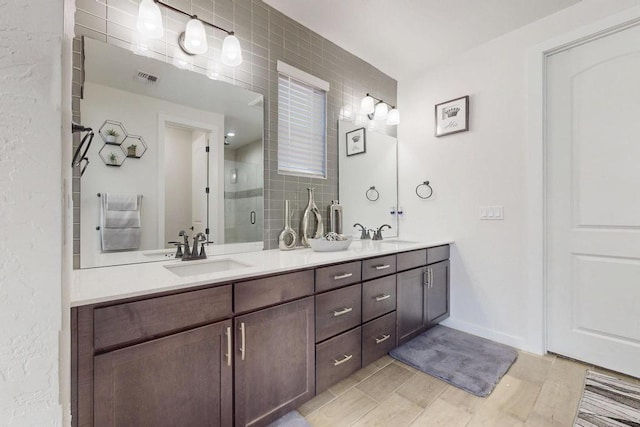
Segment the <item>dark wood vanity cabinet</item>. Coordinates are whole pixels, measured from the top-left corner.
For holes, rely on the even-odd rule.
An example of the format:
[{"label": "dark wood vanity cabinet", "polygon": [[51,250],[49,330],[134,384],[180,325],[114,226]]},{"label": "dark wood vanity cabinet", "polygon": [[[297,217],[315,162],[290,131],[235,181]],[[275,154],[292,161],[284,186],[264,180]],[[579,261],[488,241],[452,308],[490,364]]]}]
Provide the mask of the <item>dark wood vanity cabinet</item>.
[{"label": "dark wood vanity cabinet", "polygon": [[[449,246],[445,245],[426,250],[423,266],[407,270],[397,274],[397,304],[398,344],[400,345],[408,341],[430,327],[449,317],[450,280],[449,267]],[[412,256],[413,262],[405,264],[408,267],[415,267],[417,259],[415,252]]]},{"label": "dark wood vanity cabinet", "polygon": [[235,341],[235,426],[264,426],[305,402],[315,395],[314,316],[314,297],[308,297],[303,299],[239,316],[234,319]]},{"label": "dark wood vanity cabinet", "polygon": [[233,369],[230,351],[232,347],[232,323],[229,318],[232,312],[232,295],[231,284],[114,304],[101,304],[78,307],[72,310],[72,426],[155,426],[200,425],[233,426]]},{"label": "dark wood vanity cabinet", "polygon": [[230,338],[231,320],[221,322],[94,356],[94,397],[93,426],[167,426],[190,425],[232,426],[232,366],[227,354]]},{"label": "dark wood vanity cabinet", "polygon": [[196,425],[261,427],[267,425],[361,368],[449,316],[449,245],[352,261],[195,289],[72,308],[72,426],[112,426],[121,425],[154,426]]}]

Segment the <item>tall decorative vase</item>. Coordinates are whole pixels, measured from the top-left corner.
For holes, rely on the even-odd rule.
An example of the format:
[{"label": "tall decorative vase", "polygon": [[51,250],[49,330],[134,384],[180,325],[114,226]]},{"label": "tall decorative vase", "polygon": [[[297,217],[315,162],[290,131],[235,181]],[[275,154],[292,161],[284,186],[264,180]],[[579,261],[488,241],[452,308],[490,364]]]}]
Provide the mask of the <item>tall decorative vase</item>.
[{"label": "tall decorative vase", "polygon": [[[302,229],[301,238],[302,244],[306,247],[310,247],[308,240],[310,238],[319,238],[323,236],[324,230],[322,217],[318,208],[314,200],[314,188],[307,188],[308,192],[309,201],[302,218]],[[316,223],[315,230],[309,233],[309,227],[312,216],[315,217]]]},{"label": "tall decorative vase", "polygon": [[278,241],[280,250],[290,250],[295,249],[297,238],[297,234],[290,225],[290,222],[292,214],[290,210],[290,201],[285,199],[284,210],[285,222],[285,226],[282,232],[280,233]]}]

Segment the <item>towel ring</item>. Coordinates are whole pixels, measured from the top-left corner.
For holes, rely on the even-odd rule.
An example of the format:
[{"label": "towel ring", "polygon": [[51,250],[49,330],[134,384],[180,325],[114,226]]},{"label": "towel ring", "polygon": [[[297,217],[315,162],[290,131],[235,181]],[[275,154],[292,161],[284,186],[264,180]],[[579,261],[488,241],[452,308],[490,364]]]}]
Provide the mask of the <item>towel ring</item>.
[{"label": "towel ring", "polygon": [[366,192],[365,194],[366,198],[370,201],[376,201],[378,200],[380,195],[379,194],[378,190],[376,190],[375,186],[371,186]]},{"label": "towel ring", "polygon": [[431,186],[430,185],[429,181],[424,181],[424,182],[418,185],[415,190],[417,196],[421,199],[426,199],[430,198],[433,194],[433,190]]}]

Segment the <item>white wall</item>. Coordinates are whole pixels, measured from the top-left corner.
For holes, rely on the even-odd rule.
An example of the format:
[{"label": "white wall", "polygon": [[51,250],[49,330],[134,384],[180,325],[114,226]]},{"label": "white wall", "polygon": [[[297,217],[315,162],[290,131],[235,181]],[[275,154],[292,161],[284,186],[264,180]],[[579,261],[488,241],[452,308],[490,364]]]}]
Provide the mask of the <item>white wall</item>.
[{"label": "white wall", "polygon": [[[445,323],[453,327],[532,351],[543,352],[542,282],[528,282],[530,275],[541,277],[540,266],[530,263],[530,251],[538,251],[541,236],[528,237],[528,232],[541,218],[531,213],[527,201],[536,197],[529,189],[540,185],[526,181],[525,171],[532,166],[527,157],[528,119],[528,56],[535,45],[620,11],[640,4],[639,0],[584,0],[578,4],[456,57],[434,69],[420,71],[413,80],[399,82],[399,104],[403,114],[399,132],[399,197],[407,213],[401,225],[401,237],[431,239],[452,238],[457,243],[452,247],[451,318]],[[434,104],[464,95],[470,95],[470,132],[434,138]],[[480,221],[479,208],[486,205],[504,205],[505,221]],[[415,197],[415,185],[430,179],[435,195],[427,201]]]},{"label": "white wall", "polygon": [[[1,2],[0,20],[0,153],[0,425],[29,426],[61,425],[63,418],[63,405],[68,411],[68,368],[59,369],[69,360],[65,357],[60,365],[59,335],[66,342],[61,332],[63,311],[62,291],[62,143],[61,96],[62,92],[63,0],[35,0],[27,2]],[[70,99],[67,95],[65,111],[69,117]],[[64,122],[65,135],[69,134],[69,122]],[[65,168],[66,176],[70,177],[70,168]]]},{"label": "white wall", "polygon": [[94,266],[102,261],[99,234],[94,228],[99,224],[99,201],[96,194],[107,192],[134,193],[143,195],[141,214],[141,242],[140,249],[155,249],[165,247],[164,242],[159,242],[158,224],[163,221],[159,213],[159,207],[164,205],[164,189],[159,190],[160,173],[165,169],[158,165],[165,160],[160,158],[162,135],[158,132],[165,126],[160,124],[161,116],[176,122],[187,124],[193,122],[201,123],[212,129],[218,129],[221,135],[224,128],[224,117],[219,114],[196,109],[149,97],[126,92],[86,81],[84,89],[84,98],[81,103],[81,114],[83,125],[92,127],[96,131],[100,128],[105,120],[121,121],[128,133],[142,136],[149,148],[140,159],[129,158],[119,167],[107,167],[97,154],[104,144],[98,134],[95,138],[88,156],[91,162],[82,178],[81,217],[81,264],[83,268]]}]

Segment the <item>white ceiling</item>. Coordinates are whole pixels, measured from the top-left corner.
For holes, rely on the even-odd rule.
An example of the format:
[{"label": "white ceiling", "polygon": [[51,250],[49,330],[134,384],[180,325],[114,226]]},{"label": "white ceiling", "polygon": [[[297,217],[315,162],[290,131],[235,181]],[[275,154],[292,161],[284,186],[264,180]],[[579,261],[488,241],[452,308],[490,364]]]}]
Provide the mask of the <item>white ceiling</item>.
[{"label": "white ceiling", "polygon": [[467,50],[579,2],[579,0],[269,0],[263,1],[293,19],[366,61],[397,80],[435,65],[447,57]]}]

